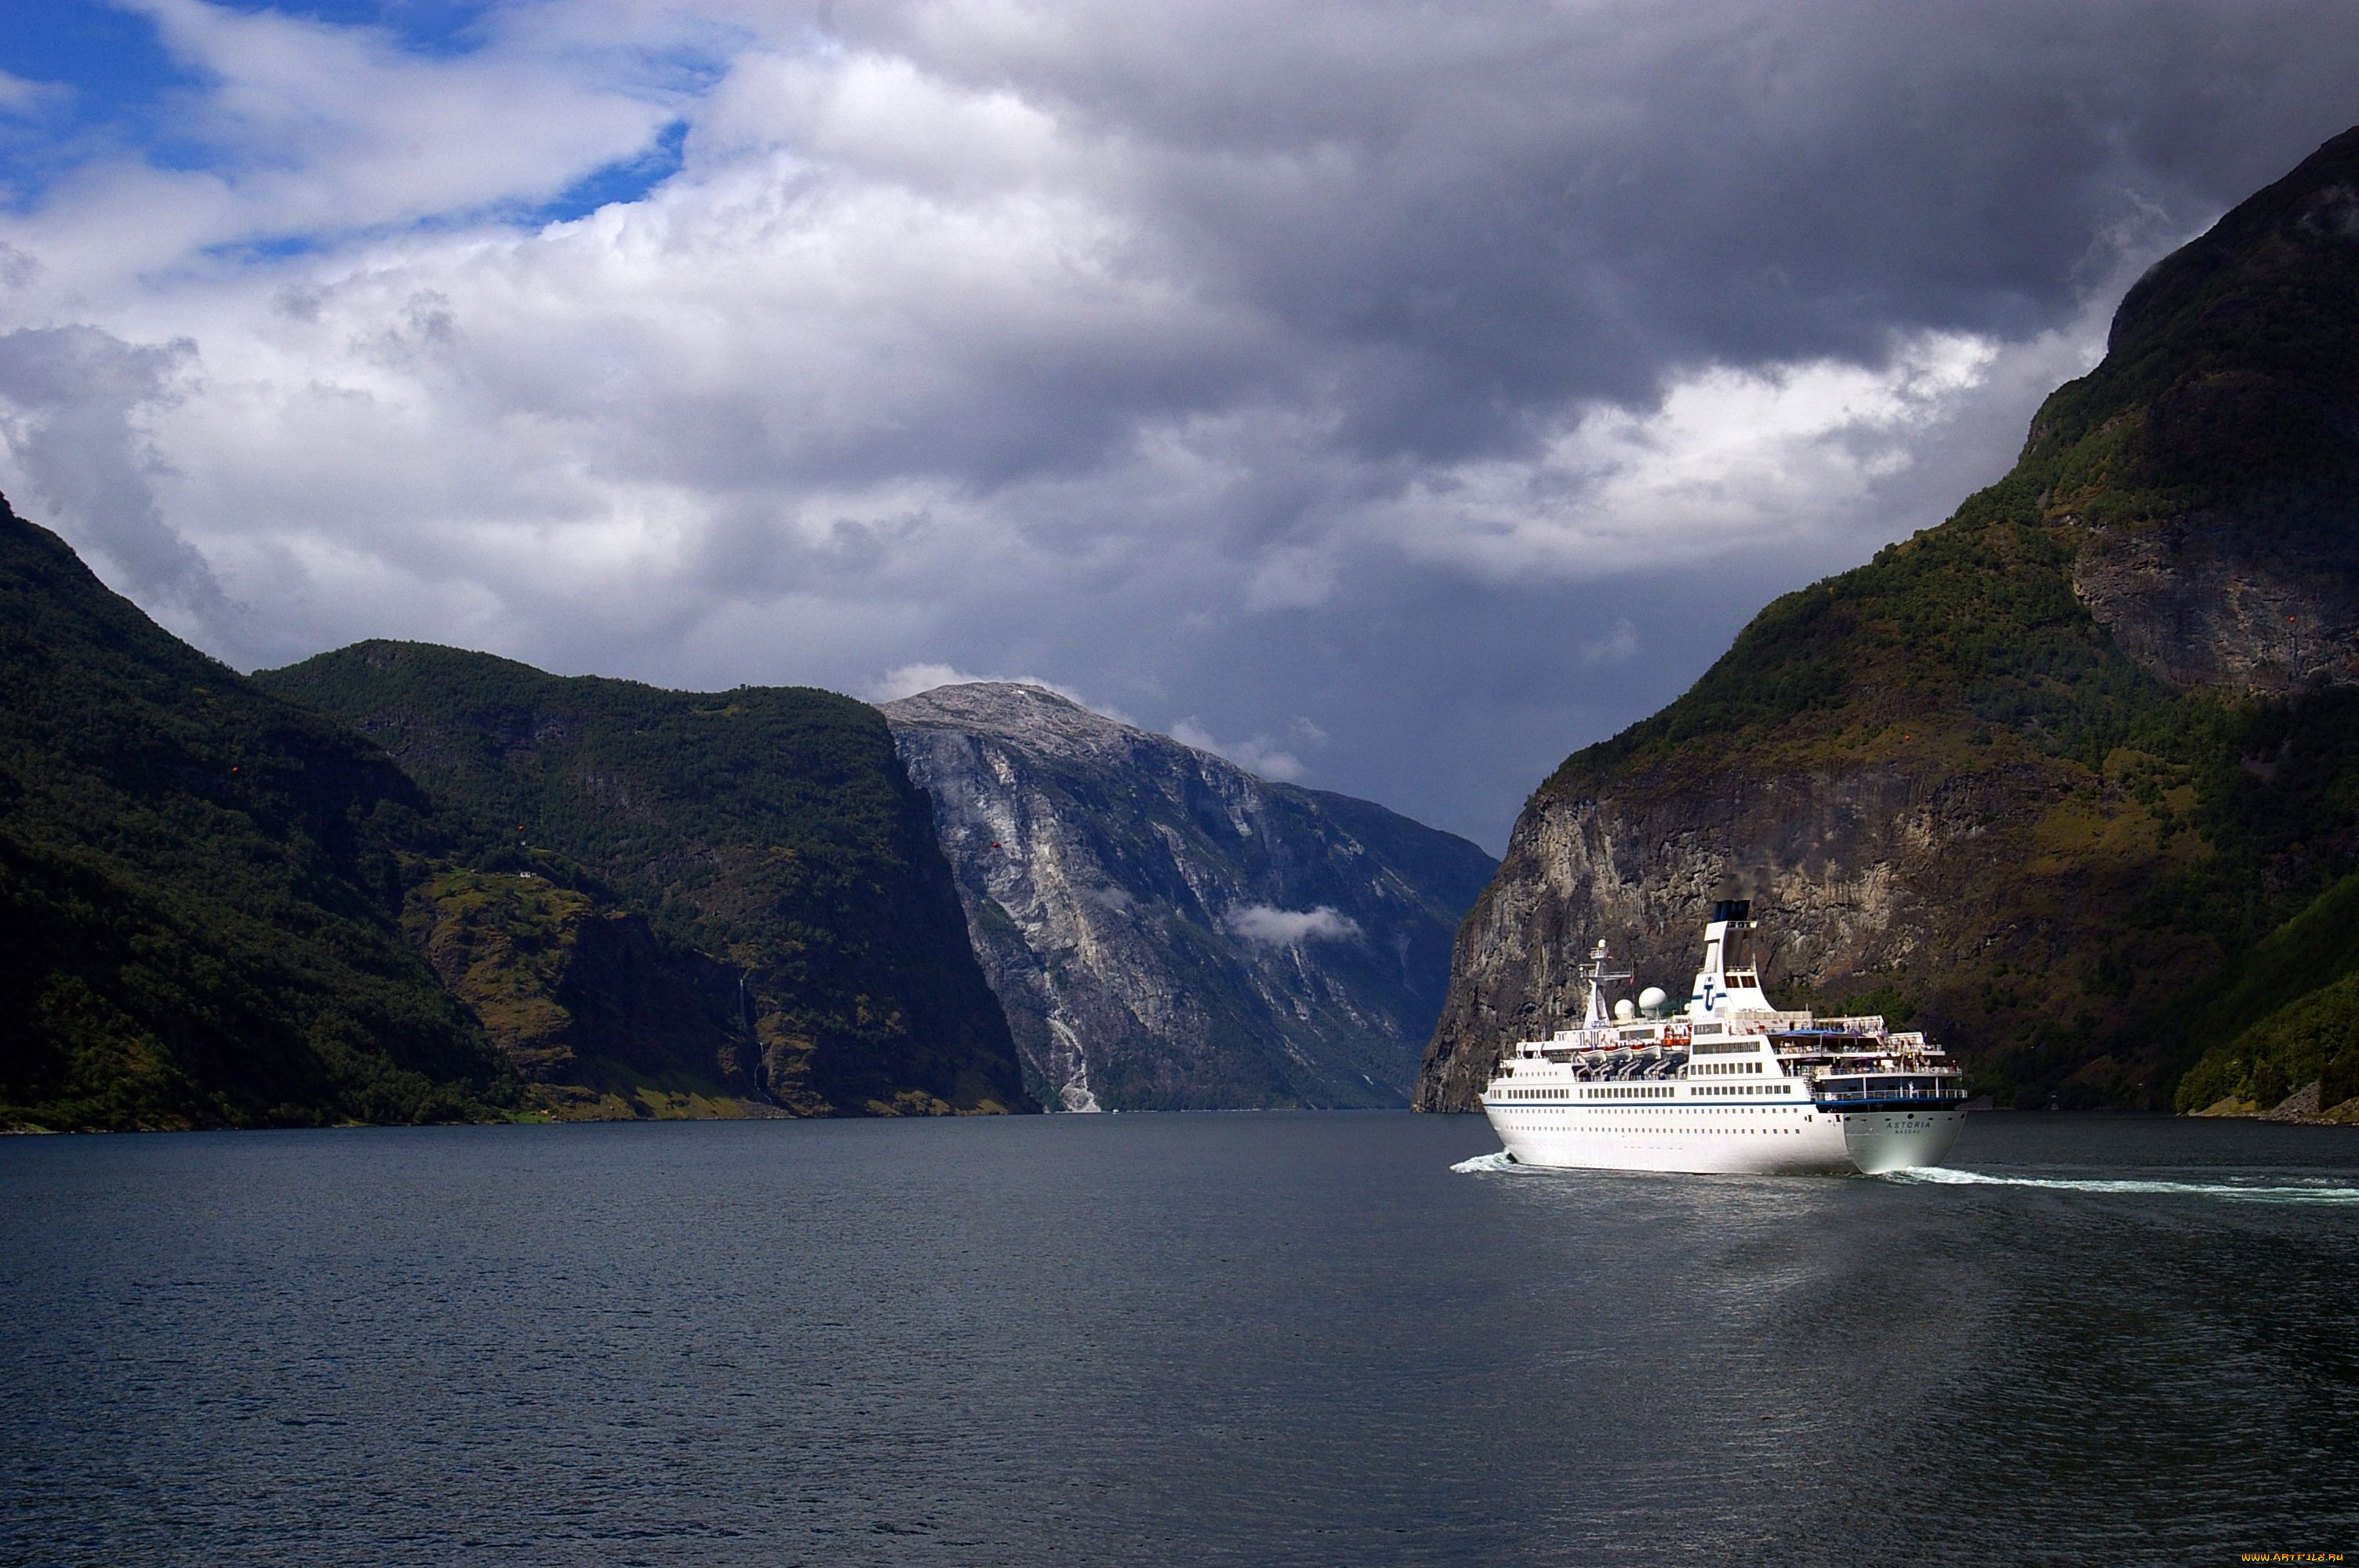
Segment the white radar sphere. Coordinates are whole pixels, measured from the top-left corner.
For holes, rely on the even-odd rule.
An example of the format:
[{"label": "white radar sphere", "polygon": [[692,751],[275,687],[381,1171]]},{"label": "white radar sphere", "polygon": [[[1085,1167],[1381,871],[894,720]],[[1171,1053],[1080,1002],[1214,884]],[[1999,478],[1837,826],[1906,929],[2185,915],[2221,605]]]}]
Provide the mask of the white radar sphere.
[{"label": "white radar sphere", "polygon": [[1614,1014],[1617,1021],[1626,1022],[1636,1017],[1636,1010],[1629,1000],[1625,999],[1615,1001]]},{"label": "white radar sphere", "polygon": [[1660,988],[1651,986],[1645,989],[1638,997],[1638,1006],[1650,1015],[1658,1013],[1668,1000],[1667,993]]}]

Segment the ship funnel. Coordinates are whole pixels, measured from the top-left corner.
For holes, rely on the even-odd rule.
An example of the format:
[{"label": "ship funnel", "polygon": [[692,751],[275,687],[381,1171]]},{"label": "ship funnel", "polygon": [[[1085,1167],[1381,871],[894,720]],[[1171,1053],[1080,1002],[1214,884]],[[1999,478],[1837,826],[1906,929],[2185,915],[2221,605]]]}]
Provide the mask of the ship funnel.
[{"label": "ship funnel", "polygon": [[1688,1002],[1688,1013],[1694,1017],[1741,1012],[1765,1012],[1774,1010],[1761,990],[1758,965],[1755,956],[1755,927],[1751,919],[1749,899],[1716,900],[1712,906],[1712,920],[1705,929],[1701,962]]}]

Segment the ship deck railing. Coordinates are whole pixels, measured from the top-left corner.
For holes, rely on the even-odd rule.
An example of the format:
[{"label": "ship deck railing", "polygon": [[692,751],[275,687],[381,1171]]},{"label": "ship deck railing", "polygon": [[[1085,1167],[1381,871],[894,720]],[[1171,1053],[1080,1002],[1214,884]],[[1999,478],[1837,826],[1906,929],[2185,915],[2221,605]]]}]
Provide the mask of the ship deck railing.
[{"label": "ship deck railing", "polygon": [[[1791,1067],[1850,1060],[1883,1061],[1916,1059],[1926,1061],[1925,1071],[1955,1071],[1959,1069],[1940,1062],[1947,1053],[1919,1042],[1913,1044],[1881,1043],[1858,1049],[1834,1050],[1781,1050],[1777,1054],[1780,1062]],[[1837,1073],[1852,1073],[1901,1070],[1871,1066],[1831,1067]],[[1921,1070],[1911,1066],[1908,1071]]]},{"label": "ship deck railing", "polygon": [[1962,1088],[1944,1088],[1940,1080],[1933,1080],[1920,1088],[1897,1085],[1855,1089],[1832,1089],[1817,1085],[1812,1086],[1812,1098],[1819,1102],[1886,1102],[1941,1101],[1965,1098]]}]

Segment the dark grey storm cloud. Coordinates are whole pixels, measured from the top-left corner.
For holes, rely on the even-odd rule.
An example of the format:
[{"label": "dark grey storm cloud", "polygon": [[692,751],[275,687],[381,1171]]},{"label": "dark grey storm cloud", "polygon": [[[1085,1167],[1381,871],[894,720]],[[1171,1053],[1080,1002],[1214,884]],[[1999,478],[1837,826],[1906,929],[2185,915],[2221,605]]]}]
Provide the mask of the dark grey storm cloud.
[{"label": "dark grey storm cloud", "polygon": [[1279,330],[1331,350],[1315,369],[1360,381],[1356,419],[1369,445],[1430,455],[1503,439],[1533,407],[1571,396],[1643,401],[1685,365],[1884,355],[1893,332],[1934,328],[2024,337],[2059,321],[2124,244],[2149,243],[2209,218],[2359,114],[2359,31],[2342,3],[2237,5],[2006,0],[1909,5],[1822,0],[1797,5],[1190,5],[1146,14],[1125,3],[1071,6],[1064,26],[1013,38],[943,27],[929,10],[842,8],[847,38],[900,50],[946,76],[1065,110],[1117,152],[1201,286],[1242,299]]},{"label": "dark grey storm cloud", "polygon": [[[2113,300],[2141,267],[2359,116],[2359,38],[2346,0],[1481,5],[975,0],[498,7],[473,53],[409,57],[378,36],[185,0],[142,0],[215,97],[200,103],[222,168],[96,161],[0,222],[0,393],[13,408],[7,483],[219,653],[258,664],[371,634],[432,636],[548,664],[695,686],[797,679],[882,695],[960,674],[1035,676],[1308,783],[1368,795],[1499,845],[1516,803],[1559,757],[1672,697],[1766,599],[1930,523],[2005,468],[2040,395],[2090,362]],[[573,222],[524,229],[479,216],[578,180],[674,115],[687,124],[683,168],[650,190]],[[682,87],[683,49],[712,67]],[[255,253],[257,232],[312,242]]]}]

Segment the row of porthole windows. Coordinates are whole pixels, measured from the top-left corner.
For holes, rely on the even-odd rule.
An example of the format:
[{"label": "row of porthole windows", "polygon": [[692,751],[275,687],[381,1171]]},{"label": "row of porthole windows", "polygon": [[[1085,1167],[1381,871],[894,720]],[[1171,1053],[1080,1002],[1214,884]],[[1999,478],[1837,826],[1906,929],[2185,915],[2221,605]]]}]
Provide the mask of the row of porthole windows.
[{"label": "row of porthole windows", "polygon": [[[1667,1099],[1673,1097],[1674,1090],[1671,1085],[1603,1086],[1585,1091],[1582,1098],[1601,1099]],[[1503,1098],[1513,1100],[1559,1100],[1572,1098],[1570,1090],[1549,1088],[1510,1089],[1503,1091]]]},{"label": "row of porthole windows", "polygon": [[1683,1114],[1689,1111],[1700,1111],[1710,1114],[1790,1113],[1812,1109],[1810,1106],[1795,1105],[1769,1107],[1723,1105],[1704,1105],[1684,1108]]},{"label": "row of porthole windows", "polygon": [[[1618,1099],[1626,1098],[1668,1098],[1672,1093],[1670,1086],[1613,1086],[1588,1090],[1586,1098]],[[1502,1098],[1521,1101],[1542,1100],[1560,1100],[1571,1098],[1571,1090],[1537,1088],[1526,1089],[1512,1088],[1502,1092]],[[1734,1110],[1754,1108],[1747,1107],[1707,1107],[1703,1108]],[[1779,1092],[1777,1087],[1757,1086],[1758,1092],[1770,1093]],[[1798,1107],[1767,1108],[1787,1110],[1801,1108]]]},{"label": "row of porthole windows", "polygon": [[[1767,1131],[1799,1130],[1788,1125],[1773,1126],[1753,1123],[1731,1129],[1721,1123],[1706,1123],[1682,1119],[1663,1125],[1680,1131],[1744,1130],[1752,1130]],[[1732,1115],[1757,1110],[1794,1112],[1804,1110],[1803,1107],[1762,1108],[1742,1107],[1706,1107],[1705,1111]],[[1600,1126],[1596,1121],[1578,1124],[1594,1128]],[[1804,1121],[1814,1121],[1814,1116],[1804,1115]]]}]

